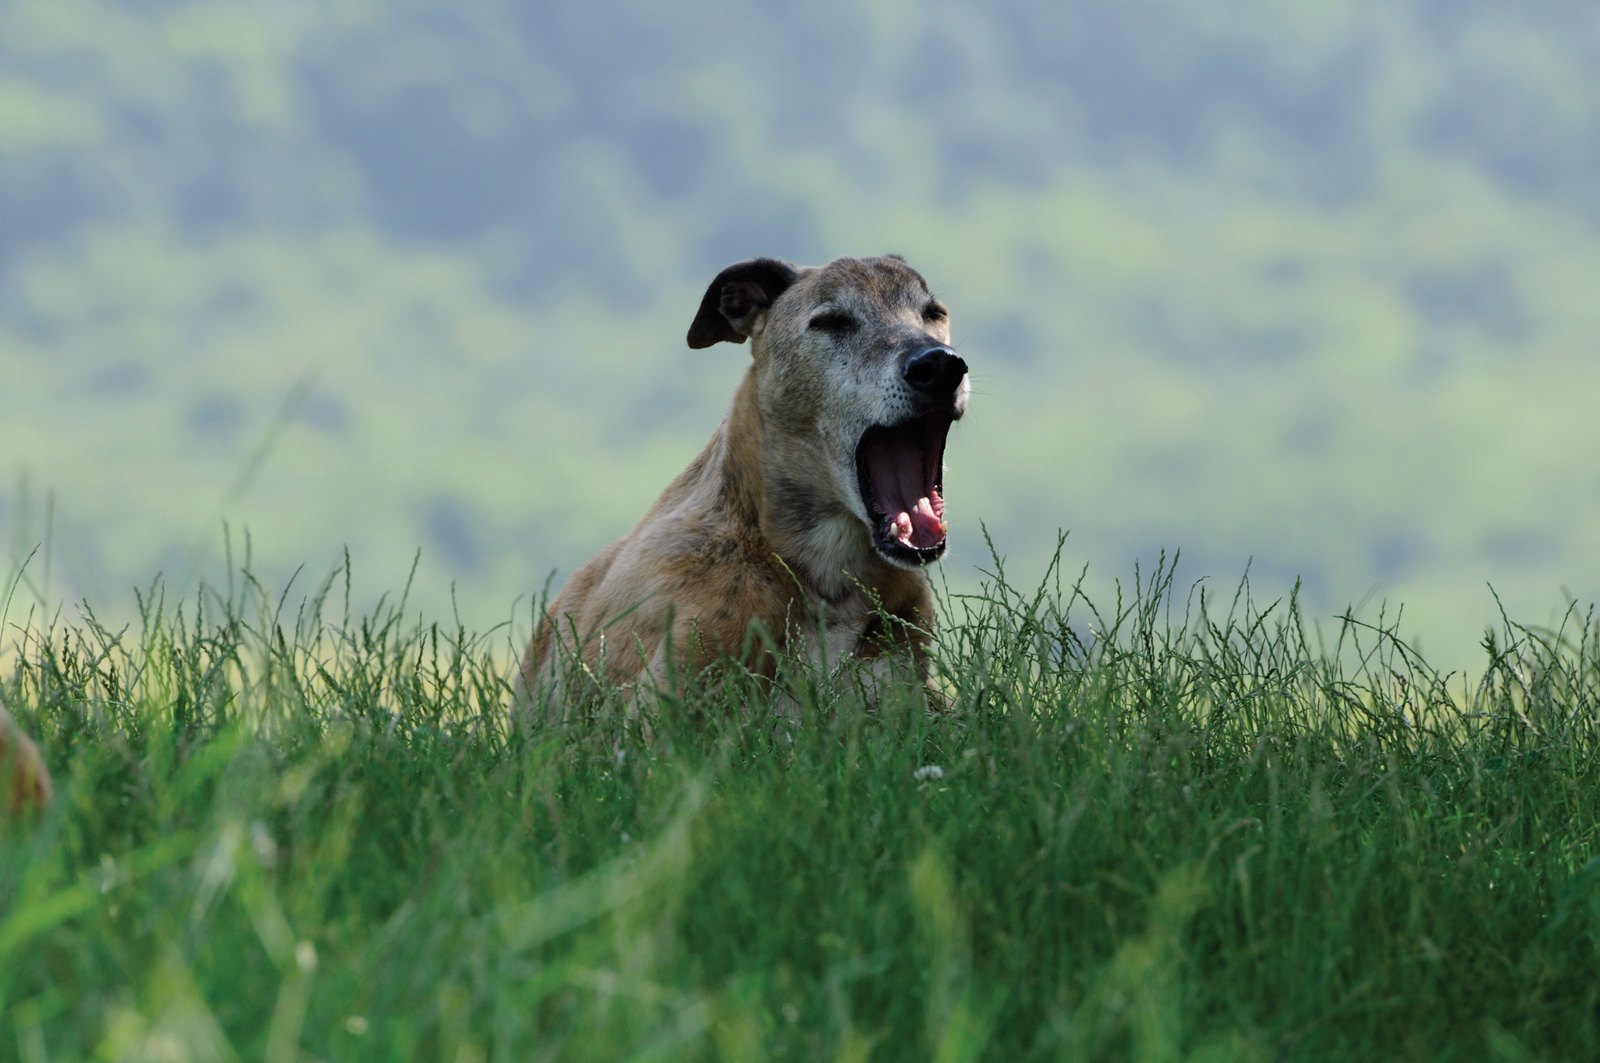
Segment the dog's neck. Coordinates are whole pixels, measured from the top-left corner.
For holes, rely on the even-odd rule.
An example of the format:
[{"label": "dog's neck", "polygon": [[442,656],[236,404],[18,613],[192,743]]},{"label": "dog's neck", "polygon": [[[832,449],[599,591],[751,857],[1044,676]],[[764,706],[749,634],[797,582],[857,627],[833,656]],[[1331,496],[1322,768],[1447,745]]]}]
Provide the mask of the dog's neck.
[{"label": "dog's neck", "polygon": [[891,568],[873,551],[864,525],[836,496],[831,479],[818,479],[818,468],[797,469],[794,449],[785,450],[764,418],[758,399],[756,371],[753,366],[742,381],[712,449],[714,460],[705,472],[718,480],[718,506],[742,537],[752,537],[752,547],[779,558],[796,578],[805,594],[834,606],[865,595]]}]

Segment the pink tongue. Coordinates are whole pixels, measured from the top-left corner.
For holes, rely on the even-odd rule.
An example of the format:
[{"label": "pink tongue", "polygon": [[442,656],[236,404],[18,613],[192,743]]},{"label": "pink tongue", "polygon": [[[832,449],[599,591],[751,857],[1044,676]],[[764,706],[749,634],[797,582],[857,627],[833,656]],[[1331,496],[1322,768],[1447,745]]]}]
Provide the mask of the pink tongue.
[{"label": "pink tongue", "polygon": [[891,519],[891,529],[894,536],[901,544],[916,549],[927,549],[938,545],[945,538],[946,526],[942,516],[945,506],[937,491],[933,491],[930,497],[920,497],[910,512],[902,511]]}]

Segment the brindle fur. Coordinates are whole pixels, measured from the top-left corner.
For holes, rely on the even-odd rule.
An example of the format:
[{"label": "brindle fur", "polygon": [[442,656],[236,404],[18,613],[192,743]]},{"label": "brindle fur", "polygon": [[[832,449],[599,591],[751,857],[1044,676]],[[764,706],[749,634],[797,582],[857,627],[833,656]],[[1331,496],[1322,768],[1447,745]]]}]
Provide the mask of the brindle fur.
[{"label": "brindle fur", "polygon": [[[845,655],[868,660],[878,675],[900,662],[925,679],[934,613],[930,582],[922,566],[891,561],[873,547],[871,525],[857,485],[855,448],[867,427],[906,419],[915,401],[902,379],[901,354],[916,342],[950,343],[948,317],[920,275],[896,255],[866,259],[840,258],[822,267],[799,267],[764,258],[730,267],[713,282],[689,335],[690,346],[751,340],[752,361],[721,424],[702,453],[671,483],[636,528],[578,569],[545,614],[520,667],[520,697],[530,699],[541,683],[555,715],[565,715],[559,675],[574,654],[591,676],[603,670],[612,682],[663,681],[672,665],[695,671],[727,655],[770,677],[778,654],[795,654],[834,665]],[[861,324],[845,338],[807,326],[823,312],[849,313]],[[964,380],[955,399],[957,417],[965,406],[969,389]]]},{"label": "brindle fur", "polygon": [[0,705],[0,816],[10,816],[45,805],[50,800],[52,791],[50,775],[34,743],[23,733],[7,710]]}]

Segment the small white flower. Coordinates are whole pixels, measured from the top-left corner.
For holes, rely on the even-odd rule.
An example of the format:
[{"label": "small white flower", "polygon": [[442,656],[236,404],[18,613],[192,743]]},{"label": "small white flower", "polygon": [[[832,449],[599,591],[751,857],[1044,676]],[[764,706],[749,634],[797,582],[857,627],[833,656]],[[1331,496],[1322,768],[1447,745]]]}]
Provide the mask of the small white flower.
[{"label": "small white flower", "polygon": [[918,781],[935,780],[943,779],[944,773],[942,767],[935,765],[926,765],[917,769],[914,773],[914,779]]},{"label": "small white flower", "polygon": [[250,827],[252,845],[263,868],[270,870],[275,866],[278,850],[275,842],[267,825],[262,820],[254,820]]}]

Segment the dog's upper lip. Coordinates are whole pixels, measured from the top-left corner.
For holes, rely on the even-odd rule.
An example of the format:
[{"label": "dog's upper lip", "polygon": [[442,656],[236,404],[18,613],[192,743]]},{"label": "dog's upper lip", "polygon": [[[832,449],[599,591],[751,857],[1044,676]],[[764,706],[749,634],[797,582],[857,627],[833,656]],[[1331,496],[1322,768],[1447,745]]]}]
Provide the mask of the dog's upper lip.
[{"label": "dog's upper lip", "polygon": [[939,556],[946,539],[945,504],[942,495],[942,459],[948,428],[958,414],[953,408],[937,408],[890,425],[873,426],[864,432],[856,450],[858,483],[869,519],[874,524],[875,544],[880,551],[896,559],[925,563]]}]

